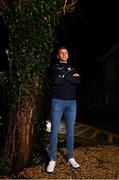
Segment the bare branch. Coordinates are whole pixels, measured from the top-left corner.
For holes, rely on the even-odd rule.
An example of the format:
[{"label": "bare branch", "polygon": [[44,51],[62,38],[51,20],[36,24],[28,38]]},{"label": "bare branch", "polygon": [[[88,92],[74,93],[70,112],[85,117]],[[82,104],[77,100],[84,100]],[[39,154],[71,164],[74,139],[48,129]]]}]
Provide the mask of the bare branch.
[{"label": "bare branch", "polygon": [[65,0],[65,3],[63,9],[63,13],[65,16],[66,12],[66,8],[67,0]]},{"label": "bare branch", "polygon": [[59,8],[58,15],[64,15],[68,12],[74,12],[75,10],[76,5],[77,1],[78,0],[65,0],[64,5],[60,10]]},{"label": "bare branch", "polygon": [[7,4],[8,6],[7,1],[8,0],[0,0],[0,10],[2,10],[2,11],[7,8]]}]

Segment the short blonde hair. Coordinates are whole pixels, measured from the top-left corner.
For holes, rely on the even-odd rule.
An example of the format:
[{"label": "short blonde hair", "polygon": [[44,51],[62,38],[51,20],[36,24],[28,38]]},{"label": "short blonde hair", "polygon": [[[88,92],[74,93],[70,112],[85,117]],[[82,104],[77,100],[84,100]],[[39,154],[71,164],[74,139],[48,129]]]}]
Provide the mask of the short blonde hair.
[{"label": "short blonde hair", "polygon": [[59,53],[62,49],[66,49],[68,52],[68,48],[66,46],[62,46],[58,48],[57,51],[57,55],[59,55]]}]

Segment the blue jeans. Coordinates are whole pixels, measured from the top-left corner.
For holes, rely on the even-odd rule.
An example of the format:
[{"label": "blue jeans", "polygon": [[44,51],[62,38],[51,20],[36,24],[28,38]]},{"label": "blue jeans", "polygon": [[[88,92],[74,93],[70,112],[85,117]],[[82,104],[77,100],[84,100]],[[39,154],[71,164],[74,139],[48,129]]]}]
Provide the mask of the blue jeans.
[{"label": "blue jeans", "polygon": [[58,133],[61,120],[63,113],[64,115],[65,121],[66,133],[67,155],[68,159],[72,157],[73,156],[74,146],[74,127],[76,116],[76,100],[68,100],[52,99],[51,108],[51,131],[50,140],[49,155],[51,160],[55,160],[56,158],[57,149],[58,137]]}]

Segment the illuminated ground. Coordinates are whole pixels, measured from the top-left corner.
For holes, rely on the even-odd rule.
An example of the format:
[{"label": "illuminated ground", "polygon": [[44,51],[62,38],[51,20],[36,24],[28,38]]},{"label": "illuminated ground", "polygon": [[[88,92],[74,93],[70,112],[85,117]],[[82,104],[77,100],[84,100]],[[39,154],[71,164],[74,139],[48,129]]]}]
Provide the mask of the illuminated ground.
[{"label": "illuminated ground", "polygon": [[[92,126],[85,124],[79,123],[81,122],[76,122],[75,127],[75,144],[85,145],[104,144],[102,145],[107,144],[119,144],[119,134],[118,134],[108,131]],[[59,143],[62,144],[65,139],[65,128],[64,121],[62,121],[59,129]],[[50,125],[48,130],[49,132],[50,134],[50,127],[51,129]]]}]

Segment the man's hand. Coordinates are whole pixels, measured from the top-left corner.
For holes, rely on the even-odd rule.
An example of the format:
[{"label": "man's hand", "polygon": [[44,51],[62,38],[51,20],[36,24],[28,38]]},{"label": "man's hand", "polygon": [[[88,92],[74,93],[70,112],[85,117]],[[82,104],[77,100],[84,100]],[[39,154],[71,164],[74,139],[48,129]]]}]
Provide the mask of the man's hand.
[{"label": "man's hand", "polygon": [[74,73],[73,75],[74,77],[78,77],[81,76],[77,73]]}]

